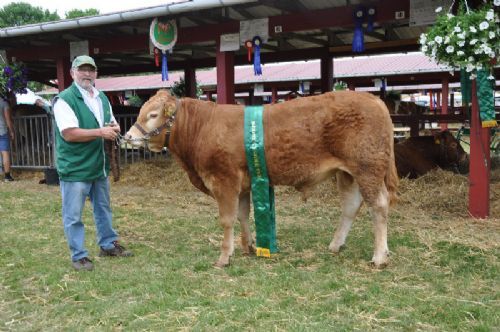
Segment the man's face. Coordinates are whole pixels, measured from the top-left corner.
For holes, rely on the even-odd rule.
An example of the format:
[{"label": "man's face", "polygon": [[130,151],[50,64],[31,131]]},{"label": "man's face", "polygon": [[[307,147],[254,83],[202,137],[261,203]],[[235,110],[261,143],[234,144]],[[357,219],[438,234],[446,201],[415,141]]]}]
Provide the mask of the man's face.
[{"label": "man's face", "polygon": [[86,64],[79,67],[71,69],[71,75],[74,81],[81,87],[86,90],[90,90],[94,84],[97,74],[96,68],[91,65]]}]

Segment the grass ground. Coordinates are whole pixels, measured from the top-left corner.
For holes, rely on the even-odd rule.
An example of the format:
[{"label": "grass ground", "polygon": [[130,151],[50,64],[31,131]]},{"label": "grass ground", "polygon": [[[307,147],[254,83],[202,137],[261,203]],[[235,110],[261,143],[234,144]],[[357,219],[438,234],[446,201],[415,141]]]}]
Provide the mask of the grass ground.
[{"label": "grass ground", "polygon": [[237,246],[231,267],[216,270],[212,265],[218,257],[222,232],[218,225],[216,206],[212,199],[196,191],[173,162],[135,164],[124,170],[122,181],[112,184],[112,201],[115,227],[122,237],[122,243],[134,251],[135,257],[124,259],[99,258],[90,208],[83,214],[87,232],[86,242],[96,267],[93,272],[76,272],[72,270],[61,224],[60,195],[57,187],[38,184],[41,174],[16,174],[19,181],[0,184],[0,331],[57,331],[61,330],[134,331],[206,330],[213,331],[350,331],[354,330],[453,331],[497,331],[500,324],[500,204],[500,176],[491,177],[491,218],[483,221],[467,218],[467,178],[444,172],[434,172],[416,181],[402,180],[400,188],[400,203],[391,211],[389,231],[390,264],[385,270],[373,270],[369,265],[373,247],[371,224],[367,211],[363,208],[348,238],[347,249],[337,256],[332,256],[327,249],[340,213],[332,183],[324,183],[305,204],[298,193],[288,188],[278,188],[276,198],[279,254],[273,259],[245,258]]}]

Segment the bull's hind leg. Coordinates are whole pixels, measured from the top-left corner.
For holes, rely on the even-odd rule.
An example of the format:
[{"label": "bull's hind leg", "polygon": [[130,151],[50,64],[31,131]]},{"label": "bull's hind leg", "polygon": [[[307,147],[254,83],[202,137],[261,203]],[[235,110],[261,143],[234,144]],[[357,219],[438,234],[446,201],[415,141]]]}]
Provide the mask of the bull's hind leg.
[{"label": "bull's hind leg", "polygon": [[340,194],[342,214],[341,216],[340,223],[329,246],[330,251],[337,253],[344,247],[347,236],[351,228],[353,222],[358,212],[363,201],[358,184],[354,181],[352,176],[340,170],[337,174],[337,186]]},{"label": "bull's hind leg", "polygon": [[374,186],[375,181],[371,182],[364,181],[366,185],[360,184],[362,194],[369,208],[373,223],[374,236],[375,240],[374,245],[374,253],[372,259],[373,265],[378,268],[384,268],[388,263],[388,255],[389,253],[387,241],[387,225],[389,206],[389,197],[387,189],[384,183],[379,182],[379,186]]},{"label": "bull's hind leg", "polygon": [[240,195],[239,200],[238,219],[241,225],[241,244],[242,250],[244,255],[248,255],[255,252],[255,247],[253,244],[252,236],[250,230],[248,222],[250,210],[250,193],[248,192]]}]

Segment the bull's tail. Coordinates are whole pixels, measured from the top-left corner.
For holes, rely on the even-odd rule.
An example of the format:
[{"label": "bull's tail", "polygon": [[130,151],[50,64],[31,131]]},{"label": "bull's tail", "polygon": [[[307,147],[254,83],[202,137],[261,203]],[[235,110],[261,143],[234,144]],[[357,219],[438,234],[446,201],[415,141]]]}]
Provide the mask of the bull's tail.
[{"label": "bull's tail", "polygon": [[386,187],[388,191],[389,197],[389,204],[392,205],[396,203],[398,199],[397,192],[399,181],[395,162],[394,149],[393,144],[391,144],[391,156],[386,174],[384,179]]}]

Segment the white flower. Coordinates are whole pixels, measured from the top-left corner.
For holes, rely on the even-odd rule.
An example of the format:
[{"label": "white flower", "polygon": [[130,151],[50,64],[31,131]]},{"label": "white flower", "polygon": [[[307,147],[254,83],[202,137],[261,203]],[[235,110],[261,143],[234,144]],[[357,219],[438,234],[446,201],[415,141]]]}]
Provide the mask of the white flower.
[{"label": "white flower", "polygon": [[492,50],[488,45],[484,44],[480,46],[482,47],[480,48],[482,48],[484,53],[487,54],[491,53],[492,51]]},{"label": "white flower", "polygon": [[454,17],[454,15],[450,13],[448,13],[447,16],[448,19],[450,19]]},{"label": "white flower", "polygon": [[455,26],[457,27],[454,27],[454,31],[457,32],[461,32],[461,28],[459,26]]},{"label": "white flower", "polygon": [[477,75],[473,73],[470,75],[470,79],[473,80],[477,77]]},{"label": "white flower", "polygon": [[441,36],[436,36],[434,39],[435,42],[439,44],[441,44],[443,40]]},{"label": "white flower", "polygon": [[494,19],[494,12],[492,9],[488,11],[486,15],[486,19],[491,21],[492,20]]},{"label": "white flower", "polygon": [[445,44],[449,44],[450,40],[450,37],[448,36],[446,36],[444,42]]},{"label": "white flower", "polygon": [[435,12],[438,13],[442,11],[442,7],[439,7],[435,9]]},{"label": "white flower", "polygon": [[479,41],[477,39],[473,39],[470,41],[470,45],[474,45]]},{"label": "white flower", "polygon": [[457,34],[457,37],[461,39],[465,39],[466,35],[464,31],[463,33]]},{"label": "white flower", "polygon": [[468,59],[469,62],[473,62],[474,61],[474,57],[470,56]]},{"label": "white flower", "polygon": [[486,78],[489,80],[495,80],[495,77],[492,75],[491,75]]},{"label": "white flower", "polygon": [[458,57],[459,56],[463,56],[465,53],[464,52],[460,50],[460,51],[457,52]]},{"label": "white flower", "polygon": [[458,41],[457,43],[459,47],[463,47],[465,45],[465,41]]},{"label": "white flower", "polygon": [[475,27],[471,26],[470,29],[471,32],[476,33],[477,31]]},{"label": "white flower", "polygon": [[488,29],[489,25],[488,22],[484,21],[480,23],[479,27],[481,31]]},{"label": "white flower", "polygon": [[465,69],[466,69],[466,72],[471,72],[475,69],[474,68],[473,64],[469,63],[468,63]]},{"label": "white flower", "polygon": [[500,0],[494,0],[494,5],[496,6],[500,6]]},{"label": "white flower", "polygon": [[494,39],[495,37],[495,32],[491,31],[489,31],[489,39]]},{"label": "white flower", "polygon": [[427,37],[425,33],[422,33],[420,36],[420,44],[425,44],[426,40],[427,42]]},{"label": "white flower", "polygon": [[421,51],[425,53],[426,51],[427,53],[428,47],[426,45],[422,45],[421,47]]},{"label": "white flower", "polygon": [[452,46],[447,46],[446,48],[446,52],[449,53],[453,53],[454,51],[454,47]]}]

